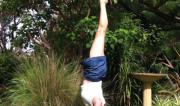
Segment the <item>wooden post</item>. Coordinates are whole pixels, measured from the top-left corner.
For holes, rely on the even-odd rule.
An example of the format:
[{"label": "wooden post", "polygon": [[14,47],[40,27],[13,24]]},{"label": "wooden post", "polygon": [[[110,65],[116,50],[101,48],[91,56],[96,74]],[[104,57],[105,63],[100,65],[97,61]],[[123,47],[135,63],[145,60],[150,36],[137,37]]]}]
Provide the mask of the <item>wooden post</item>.
[{"label": "wooden post", "polygon": [[144,82],[143,89],[144,87],[143,92],[143,106],[152,106],[152,92],[151,88],[152,82]]}]

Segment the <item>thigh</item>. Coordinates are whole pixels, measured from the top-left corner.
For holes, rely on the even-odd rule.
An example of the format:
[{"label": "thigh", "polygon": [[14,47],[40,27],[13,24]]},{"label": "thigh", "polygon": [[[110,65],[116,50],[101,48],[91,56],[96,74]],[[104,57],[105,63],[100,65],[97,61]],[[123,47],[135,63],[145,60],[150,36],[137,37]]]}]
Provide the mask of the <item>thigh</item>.
[{"label": "thigh", "polygon": [[104,52],[105,40],[105,32],[103,31],[98,31],[95,36],[95,38],[92,45],[90,52],[90,57],[104,56]]}]

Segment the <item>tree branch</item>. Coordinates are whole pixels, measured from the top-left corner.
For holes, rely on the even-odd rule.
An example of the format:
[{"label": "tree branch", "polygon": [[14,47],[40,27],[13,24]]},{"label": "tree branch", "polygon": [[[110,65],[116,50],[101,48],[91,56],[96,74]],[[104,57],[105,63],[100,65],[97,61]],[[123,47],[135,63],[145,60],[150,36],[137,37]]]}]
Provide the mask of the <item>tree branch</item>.
[{"label": "tree branch", "polygon": [[139,3],[143,4],[147,9],[148,10],[151,12],[155,13],[156,15],[166,20],[167,21],[178,23],[180,23],[180,18],[176,16],[172,16],[168,14],[164,13],[157,8],[152,6],[151,5],[147,3],[142,0],[138,0],[141,1]]}]

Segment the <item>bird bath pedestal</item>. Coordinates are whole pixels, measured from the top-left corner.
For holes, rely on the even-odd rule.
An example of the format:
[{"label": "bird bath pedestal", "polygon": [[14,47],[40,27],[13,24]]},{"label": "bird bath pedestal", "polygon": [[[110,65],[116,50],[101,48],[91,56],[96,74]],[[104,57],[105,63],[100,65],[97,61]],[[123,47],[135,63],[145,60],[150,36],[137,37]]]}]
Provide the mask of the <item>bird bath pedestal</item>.
[{"label": "bird bath pedestal", "polygon": [[131,75],[135,78],[143,82],[143,106],[152,106],[152,93],[151,88],[152,82],[160,79],[166,76],[166,74],[152,73],[132,73]]}]

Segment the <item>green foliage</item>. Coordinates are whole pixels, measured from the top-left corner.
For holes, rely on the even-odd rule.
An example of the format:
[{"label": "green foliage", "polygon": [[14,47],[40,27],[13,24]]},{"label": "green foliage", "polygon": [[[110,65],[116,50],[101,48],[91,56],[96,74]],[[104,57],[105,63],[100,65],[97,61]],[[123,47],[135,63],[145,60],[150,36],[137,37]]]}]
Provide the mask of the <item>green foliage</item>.
[{"label": "green foliage", "polygon": [[[123,63],[124,60],[128,60],[133,67],[132,68],[132,70],[137,72],[138,69],[140,71],[145,70],[149,70],[150,67],[149,66],[145,66],[145,64],[148,60],[146,60],[146,56],[153,55],[156,57],[157,54],[155,53],[161,52],[161,48],[164,48],[161,46],[165,46],[167,45],[163,43],[166,41],[166,35],[163,33],[156,33],[157,28],[156,26],[152,26],[152,28],[148,30],[149,29],[144,29],[140,24],[140,20],[134,20],[132,19],[133,15],[129,14],[122,14],[121,21],[117,24],[117,28],[113,31],[114,30],[109,30],[107,33],[107,37],[106,41],[107,47],[107,54],[108,54],[110,58],[110,62],[111,62],[115,61],[112,59],[119,59],[120,56],[120,61]],[[150,60],[150,63],[151,64],[155,63],[154,62],[154,60]],[[116,54],[117,50],[119,54]],[[115,64],[118,62],[114,63]],[[147,69],[142,69],[145,68]]]},{"label": "green foliage", "polygon": [[177,94],[170,93],[173,95],[171,96],[166,96],[162,97],[156,96],[154,100],[153,101],[153,106],[179,106],[180,104],[180,96]]},{"label": "green foliage", "polygon": [[[72,32],[67,34],[67,38],[68,38],[74,43],[72,44],[79,45],[82,49],[83,47],[87,48],[90,48],[92,43],[93,37],[94,39],[95,31],[96,33],[98,22],[97,24],[98,20],[97,17],[93,16],[91,17],[86,17],[78,22],[76,26],[75,24],[74,30],[75,28],[75,32]],[[85,46],[82,45],[86,44],[85,45]]]},{"label": "green foliage", "polygon": [[4,85],[8,85],[9,81],[13,78],[15,73],[19,70],[20,61],[11,53],[7,53],[9,52],[0,54],[0,84]]},{"label": "green foliage", "polygon": [[121,14],[121,18],[120,22],[113,26],[116,26],[115,30],[111,29],[108,30],[106,40],[106,47],[107,51],[106,51],[109,61],[109,71],[108,78],[111,79],[111,78],[116,81],[114,83],[113,89],[110,93],[115,94],[113,100],[114,98],[115,105],[114,103],[115,106],[124,105],[129,106],[131,103],[131,89],[133,80],[131,78],[130,80],[129,74],[134,71],[137,71],[132,69],[141,69],[136,67],[133,67],[133,64],[137,64],[136,63],[132,61],[136,58],[134,56],[140,52],[142,51],[133,50],[134,48],[133,47],[137,46],[134,38],[145,39],[138,35],[140,34],[140,33],[138,25],[139,25],[139,20],[133,20],[131,19],[132,15],[130,14]]},{"label": "green foliage", "polygon": [[[137,106],[141,104],[141,98],[137,96],[141,94],[140,86],[137,85],[138,83],[132,79],[130,79],[128,75],[132,72],[156,72],[158,73],[163,72],[167,72],[168,68],[162,64],[163,63],[157,61],[157,60],[163,52],[163,48],[167,46],[167,44],[165,44],[167,34],[163,33],[164,32],[157,33],[155,32],[159,29],[155,26],[151,26],[151,28],[150,29],[146,29],[141,26],[140,21],[141,20],[133,19],[133,14],[121,14],[121,20],[117,24],[115,29],[110,29],[107,33],[106,43],[106,47],[107,51],[106,51],[109,61],[109,71],[108,78],[111,79],[115,80],[114,86],[113,89],[113,94],[119,94],[119,96],[116,95],[114,99],[117,106],[122,105],[122,106],[133,105],[137,105]],[[153,56],[152,60],[149,56]],[[116,77],[111,77],[114,76]]]},{"label": "green foliage", "polygon": [[78,62],[74,62],[66,63],[61,59],[58,59],[54,57],[50,58],[45,57],[43,58],[35,57],[37,58],[28,59],[24,64],[24,71],[20,73],[19,72],[13,80],[12,79],[12,84],[9,89],[9,100],[11,101],[11,105],[16,106],[74,106],[76,105],[81,106],[81,101],[78,93],[79,93],[80,78],[81,78],[78,72],[79,68]]},{"label": "green foliage", "polygon": [[22,2],[21,1],[23,0],[3,0],[1,3],[1,8],[6,11],[13,11],[11,10],[18,11],[16,10],[17,8],[17,7],[21,6]]},{"label": "green foliage", "polygon": [[[112,105],[114,106],[129,106],[133,105],[134,106],[138,106],[142,105],[141,95],[142,93],[141,84],[131,77],[130,72],[131,74],[132,70],[131,65],[128,65],[131,63],[126,60],[124,62],[120,64],[120,69],[117,74],[117,76],[115,76],[113,80],[115,81],[113,88],[113,89],[110,93],[114,94],[113,99],[113,101],[116,102]],[[118,80],[115,80],[116,79]]]},{"label": "green foliage", "polygon": [[179,12],[178,9],[180,9],[180,5],[179,7],[180,1],[179,0],[175,0],[173,1],[167,1],[160,9],[165,12],[169,14],[175,15]]}]

